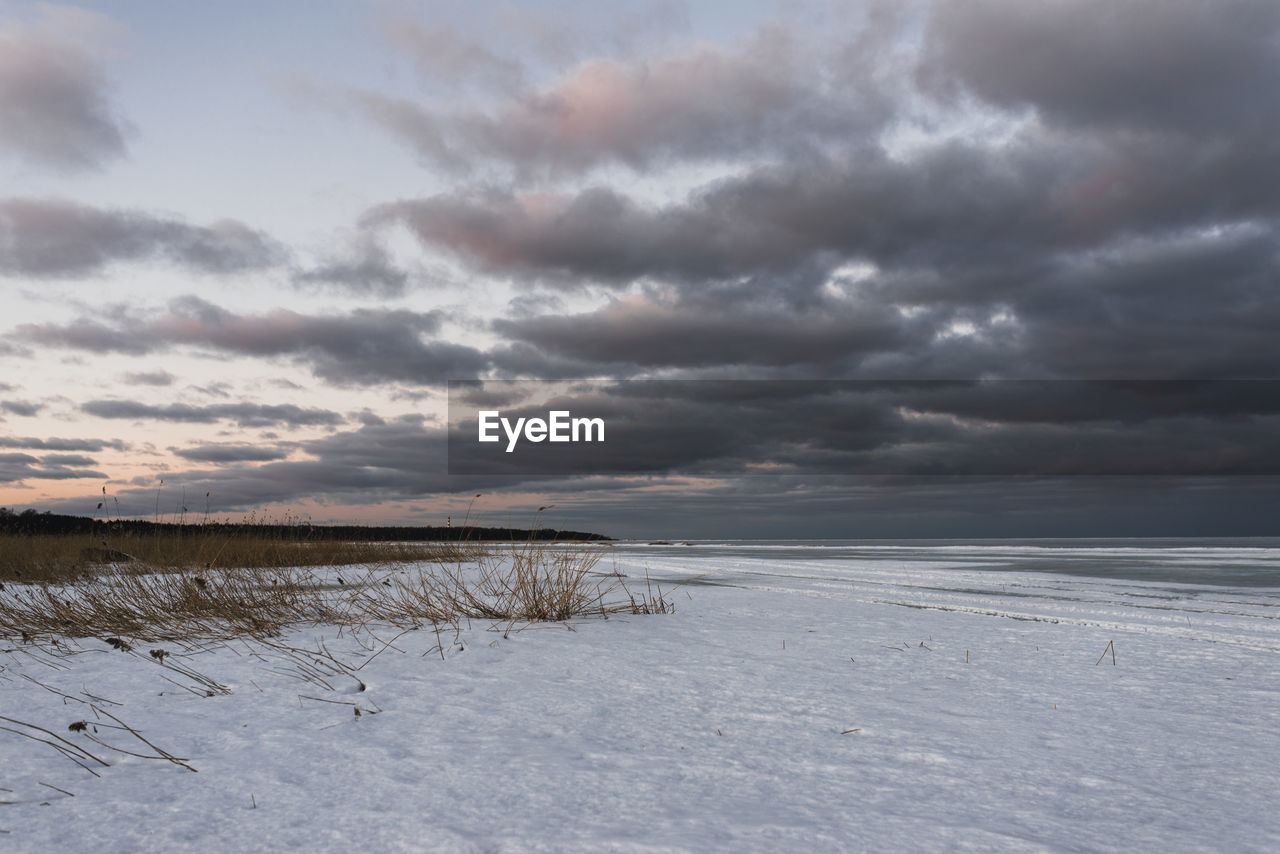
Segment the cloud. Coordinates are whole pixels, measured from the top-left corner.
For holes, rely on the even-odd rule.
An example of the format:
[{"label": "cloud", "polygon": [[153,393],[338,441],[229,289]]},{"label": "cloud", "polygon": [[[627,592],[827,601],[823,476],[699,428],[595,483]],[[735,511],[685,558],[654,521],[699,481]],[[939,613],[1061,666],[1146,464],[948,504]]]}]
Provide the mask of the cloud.
[{"label": "cloud", "polygon": [[277,425],[298,426],[331,426],[341,424],[345,419],[338,413],[322,409],[301,407],[291,404],[262,404],[249,402],[196,406],[185,404],[151,405],[133,401],[110,399],[88,401],[79,407],[82,412],[96,417],[110,419],[155,420],[194,423],[213,423],[224,420],[232,421],[242,427],[257,427]]},{"label": "cloud", "polygon": [[132,317],[127,310],[117,307],[101,312],[111,318],[110,322],[88,318],[81,318],[66,324],[22,324],[9,334],[9,338],[23,341],[40,346],[54,346],[100,353],[113,352],[138,355],[150,352],[154,347],[151,343],[135,335],[130,328]]},{"label": "cloud", "polygon": [[[185,488],[189,494],[210,493],[212,505],[220,512],[241,510],[272,503],[291,504],[303,501],[348,502],[361,504],[421,496],[485,491],[493,487],[519,482],[517,478],[484,478],[450,477],[445,473],[445,430],[424,425],[422,418],[410,416],[336,432],[323,438],[298,442],[297,449],[311,459],[240,463],[229,459],[215,468],[165,474],[166,487]],[[155,498],[155,486],[139,484],[112,491],[124,515],[151,513]],[[83,499],[72,499],[52,507],[82,508]]]},{"label": "cloud", "polygon": [[96,465],[96,461],[92,458],[83,455],[73,454],[54,454],[43,457],[41,461],[44,465],[49,466],[79,467]]},{"label": "cloud", "polygon": [[212,444],[188,448],[178,448],[172,449],[176,455],[193,462],[225,463],[246,462],[262,462],[282,459],[288,456],[288,451],[283,449],[249,445]]},{"label": "cloud", "polygon": [[[1072,477],[940,478],[869,475],[854,479],[829,475],[831,455],[855,440],[870,451],[895,438],[956,439],[956,431],[936,422],[912,427],[889,404],[906,400],[943,414],[965,406],[976,412],[1007,412],[1000,395],[974,395],[962,384],[889,388],[884,395],[869,395],[865,409],[845,409],[843,422],[829,417],[839,412],[822,403],[822,384],[665,383],[666,394],[635,394],[619,388],[600,401],[637,426],[636,435],[660,441],[657,472],[677,458],[692,467],[710,460],[722,470],[750,460],[751,444],[728,444],[748,416],[765,416],[751,423],[766,450],[780,451],[774,434],[795,436],[799,424],[820,453],[785,458],[801,474],[658,482],[650,478],[445,475],[445,432],[416,417],[378,420],[296,445],[309,459],[246,464],[229,461],[214,468],[166,474],[166,487],[210,494],[219,513],[275,504],[321,501],[331,506],[372,505],[406,499],[511,491],[550,495],[574,526],[623,535],[742,536],[742,518],[758,520],[758,535],[971,536],[1047,536],[1249,532],[1264,532],[1276,494],[1276,478]],[[996,444],[1018,464],[1030,461],[1041,422],[1084,402],[1040,386],[1045,394],[1018,396],[1027,403]],[[1218,429],[1247,413],[1274,413],[1278,397],[1266,389],[1262,395],[1208,396]],[[154,485],[139,483],[115,491],[123,514],[149,514],[155,499]],[[1173,395],[1173,406],[1145,411],[1156,418],[1132,422],[1146,427],[1169,418],[1186,448],[1197,432],[1176,424],[1180,405]],[[1275,456],[1274,425],[1241,421],[1246,435]],[[1148,450],[1163,450],[1174,470],[1183,470],[1205,461],[1178,457],[1175,444],[1148,443]],[[51,505],[81,511],[89,496]],[[709,438],[705,426],[719,423],[731,428]],[[1111,446],[1112,459],[1121,458],[1134,446]],[[1230,517],[1205,512],[1215,506],[1230,507]],[[1142,402],[1141,388],[1132,387],[1129,402]],[[1104,426],[1085,422],[1083,437]],[[688,422],[699,426],[695,432],[679,428]]]},{"label": "cloud", "polygon": [[751,306],[727,305],[717,314],[704,313],[693,306],[664,304],[640,297],[623,297],[594,312],[576,315],[547,315],[527,319],[495,321],[494,328],[508,337],[529,344],[550,355],[592,363],[616,361],[645,368],[668,367],[691,368],[730,365],[824,365],[870,353],[907,347],[912,342],[907,333],[911,325],[895,312],[875,307],[838,314],[828,311],[780,314]]},{"label": "cloud", "polygon": [[1280,375],[1280,346],[1270,331],[1280,320],[1280,307],[1267,274],[1280,260],[1275,236],[1265,230],[1229,229],[1148,240],[1121,240],[1090,251],[1058,253],[1000,264],[1000,256],[953,270],[879,268],[868,264],[836,269],[825,275],[764,276],[728,283],[693,282],[681,288],[653,288],[619,297],[592,311],[495,320],[494,329],[531,352],[493,354],[494,363],[515,376],[627,376],[639,371],[750,366],[756,369],[812,376],[935,378],[994,377],[1195,378],[1267,378]]},{"label": "cloud", "polygon": [[31,164],[63,171],[97,169],[125,154],[128,125],[112,107],[102,61],[103,47],[113,41],[118,28],[107,17],[75,7],[41,4],[30,23],[0,22],[0,153],[8,153]]},{"label": "cloud", "polygon": [[577,527],[637,539],[726,538],[890,538],[947,537],[960,539],[1022,537],[1239,536],[1267,536],[1280,494],[1280,478],[1253,478],[964,478],[962,485],[949,478],[806,477],[754,477],[735,479],[682,480],[677,488],[655,490],[648,479],[627,483],[610,480],[593,493],[590,479],[563,481],[567,493],[553,487],[557,509]]},{"label": "cloud", "polygon": [[16,483],[28,480],[62,480],[82,478],[105,478],[106,474],[84,466],[92,466],[96,463],[90,458],[78,455],[49,455],[41,459],[29,454],[15,453],[0,453],[0,483]]},{"label": "cloud", "polygon": [[[645,203],[605,186],[553,194],[464,190],[376,206],[365,216],[368,225],[404,224],[430,249],[447,251],[479,272],[507,278],[518,287],[601,285],[642,299],[574,316],[575,327],[554,317],[506,319],[495,328],[551,357],[656,367],[752,364],[820,364],[861,353],[876,357],[843,365],[891,376],[1267,377],[1280,373],[1280,348],[1264,330],[1280,317],[1280,303],[1264,274],[1280,260],[1280,200],[1259,190],[1272,182],[1216,151],[1211,139],[1163,143],[1148,137],[1084,136],[1039,129],[997,145],[973,139],[924,144],[905,158],[883,152],[751,168],[666,204]],[[804,324],[812,324],[813,341],[802,341]],[[841,323],[848,328],[847,344],[838,341]]]},{"label": "cloud", "polygon": [[367,237],[357,242],[353,252],[345,257],[331,257],[316,267],[295,272],[293,278],[294,285],[311,286],[320,285],[349,294],[385,297],[396,297],[404,293],[408,279],[408,273],[396,266],[388,251]]},{"label": "cloud", "polygon": [[467,37],[455,29],[439,26],[430,26],[406,15],[391,15],[383,18],[383,34],[390,45],[412,57],[416,68],[424,83],[452,87],[474,84],[482,88],[510,91],[520,88],[524,80],[523,64],[509,56],[495,52],[479,41]]},{"label": "cloud", "polygon": [[1276,125],[1277,111],[1265,107],[1280,84],[1280,8],[1268,0],[1228,0],[1210,5],[1190,0],[1127,3],[1119,6],[1098,0],[1028,4],[1011,0],[936,0],[930,5],[923,73],[926,83],[944,91],[964,90],[986,102],[1006,108],[1035,108],[1049,119],[1084,126],[1113,126],[1229,136]]},{"label": "cloud", "polygon": [[[483,10],[444,6],[424,24],[390,14],[385,35],[417,70],[417,95],[402,86],[355,93],[333,80],[330,103],[382,126],[430,166],[426,190],[368,207],[359,236],[278,271],[299,290],[375,299],[405,296],[416,274],[402,259],[400,227],[462,268],[458,280],[503,290],[504,316],[467,318],[426,310],[223,307],[189,296],[155,310],[114,307],[18,327],[0,346],[156,356],[176,351],[304,366],[327,384],[412,383],[489,374],[532,377],[944,378],[1002,377],[1139,379],[1274,378],[1280,375],[1280,301],[1272,274],[1280,265],[1277,7],[1257,0],[1147,2],[942,0],[812,6],[730,43],[641,37],[626,46],[594,22],[617,17],[617,6]],[[1044,519],[1141,521],[1144,503],[1195,529],[1193,494],[1229,494],[1228,480],[1169,481],[1171,498],[1152,486],[1038,480],[1020,493],[998,479],[910,484],[824,480],[822,473],[868,463],[873,471],[971,470],[971,461],[996,450],[1017,471],[1084,470],[1126,458],[1148,471],[1246,471],[1273,448],[1277,414],[1230,398],[1143,414],[1134,406],[1097,418],[1093,403],[1049,385],[1000,395],[906,391],[834,409],[781,383],[760,399],[726,393],[669,401],[614,393],[599,404],[652,448],[641,479],[513,476],[497,486],[570,494],[590,487],[604,520],[635,516],[674,526],[711,515],[740,536],[744,517],[811,521],[875,519],[863,533],[907,530],[904,520],[925,518],[940,531],[1018,533],[1015,522],[989,522],[985,511],[1022,514],[1015,491]],[[323,440],[294,442],[283,427],[270,446],[216,445],[185,449],[189,478],[229,504],[307,500],[367,503],[482,489],[479,478],[445,476],[442,432],[378,412],[349,412]],[[161,215],[19,199],[0,209],[28,224],[43,217],[57,227],[0,225],[0,270],[23,276],[91,275],[123,261],[167,261],[185,271],[219,268],[211,253],[185,250],[201,228]],[[93,401],[119,417],[288,424],[278,413],[233,409],[262,403],[193,397],[225,408]],[[711,486],[663,491],[656,475],[713,464],[727,474]],[[1274,505],[1275,489],[1238,477],[1259,505],[1224,500],[1233,513],[1259,516]],[[454,323],[502,338],[486,352],[453,335]],[[738,478],[762,460],[801,473],[791,478]],[[758,436],[682,428],[677,424],[733,425],[752,418]],[[137,483],[138,509],[153,507],[154,491]]]},{"label": "cloud", "polygon": [[1230,0],[1210,6],[1190,0],[1128,3],[1117,9],[1094,0],[1030,4],[993,0],[974,2],[939,1],[932,4],[918,75],[923,89],[959,110],[1030,114],[1035,120],[1027,126],[1042,137],[1061,139],[1089,168],[1068,188],[1074,210],[1100,234],[1179,221],[1264,219],[1274,221],[1277,214],[1276,196],[1260,189],[1280,180],[1280,114],[1271,95],[1280,83],[1280,9],[1265,0]]},{"label": "cloud", "polygon": [[[877,129],[887,116],[885,99],[873,74],[884,32],[867,30],[854,40],[853,49],[837,52],[807,44],[794,31],[767,26],[733,49],[703,43],[653,58],[596,58],[583,62],[540,89],[520,88],[518,68],[504,67],[499,87],[512,94],[489,112],[471,108],[449,111],[370,91],[353,92],[349,101],[360,111],[411,146],[425,162],[463,172],[484,163],[510,168],[517,176],[577,175],[606,164],[623,164],[642,171],[667,163],[762,155],[791,157],[821,149],[830,141],[849,140]],[[416,41],[413,55],[437,63],[457,53],[465,54],[457,73],[500,70],[453,35],[411,26],[399,41]],[[425,39],[436,47],[426,51]]]},{"label": "cloud", "polygon": [[603,185],[574,193],[538,194],[463,191],[375,206],[364,217],[369,226],[402,222],[428,247],[444,249],[485,271],[541,281],[586,280],[622,284],[646,277],[681,280],[721,279],[802,268],[821,255],[880,263],[939,263],[979,253],[1050,250],[1079,241],[1055,192],[1055,163],[1039,151],[990,152],[974,146],[954,145],[931,151],[906,164],[879,153],[842,160],[809,160],[785,166],[763,166],[700,189],[681,202],[659,205],[644,204]]},{"label": "cloud", "polygon": [[87,317],[65,324],[23,324],[14,331],[13,337],[35,344],[102,352],[145,354],[188,345],[228,355],[258,357],[283,357],[309,366],[318,377],[340,384],[379,382],[433,383],[448,379],[473,376],[487,366],[487,356],[473,348],[427,337],[439,331],[444,316],[438,311],[419,313],[406,310],[358,309],[343,315],[307,315],[282,308],[261,314],[237,314],[193,296],[172,300],[166,313],[142,313],[122,309],[105,322]]},{"label": "cloud", "polygon": [[0,275],[40,277],[84,277],[99,273],[114,263],[146,261],[158,257],[191,271],[212,274],[228,274],[268,268],[283,262],[286,251],[270,237],[240,222],[224,219],[205,226],[194,226],[177,219],[138,211],[98,208],[63,199],[11,198],[0,200]]},{"label": "cloud", "polygon": [[0,401],[0,409],[15,415],[31,417],[37,415],[44,405],[27,401],[7,400],[5,401]]},{"label": "cloud", "polygon": [[126,384],[135,385],[155,386],[160,387],[172,385],[176,377],[163,369],[156,371],[127,373],[122,379]]},{"label": "cloud", "polygon": [[[1211,7],[1181,0],[1104,9],[1099,0],[1040,3],[939,1],[927,7],[921,40],[912,41],[914,22],[887,4],[870,4],[866,20],[829,38],[802,36],[800,26],[765,28],[736,48],[694,46],[655,55],[581,63],[535,94],[510,98],[483,115],[404,112],[432,134],[439,155],[576,178],[554,189],[471,185],[371,207],[363,220],[368,227],[406,226],[429,252],[446,252],[478,274],[501,277],[519,288],[608,289],[617,295],[594,310],[529,316],[518,304],[492,326],[510,340],[491,354],[494,366],[520,375],[571,376],[662,369],[814,370],[851,376],[1268,377],[1280,374],[1280,347],[1267,335],[1280,306],[1266,275],[1280,260],[1280,127],[1272,93],[1280,77],[1280,14],[1274,4],[1244,0]],[[623,161],[661,178],[664,168],[706,157],[721,176],[661,202],[627,190],[595,167]],[[582,134],[556,137],[579,118],[586,121]],[[777,69],[774,79],[758,82],[761,67]],[[704,97],[732,106],[723,116]],[[661,115],[632,127],[651,108]]]},{"label": "cloud", "polygon": [[882,152],[753,168],[703,187],[677,202],[658,205],[641,202],[604,185],[561,194],[465,190],[374,206],[365,214],[366,225],[404,224],[429,248],[444,250],[482,270],[527,281],[629,283],[645,277],[682,281],[719,279],[798,269],[825,256],[835,265],[860,259],[885,267],[945,269],[949,274],[977,264],[992,267],[1045,262],[1057,253],[1081,250],[1136,235],[1165,235],[1226,225],[1274,228],[1280,202],[1257,191],[1256,175],[1233,175],[1228,160],[1212,155],[1188,162],[1186,147],[1120,143],[1114,146],[1049,134],[994,147],[972,142],[950,142],[929,146],[905,161]]},{"label": "cloud", "polygon": [[[450,472],[535,476],[592,473],[668,472],[730,475],[770,473],[909,475],[1280,475],[1280,385],[1276,381],[1130,382],[1024,381],[691,381],[542,383],[494,383],[450,389]],[[513,449],[476,443],[477,409],[498,409],[509,421],[559,410],[605,422],[605,441],[591,444],[526,444]]]},{"label": "cloud", "polygon": [[56,451],[100,451],[107,448],[118,450],[126,450],[129,446],[121,440],[49,438],[6,436],[0,436],[0,447],[32,449]]}]

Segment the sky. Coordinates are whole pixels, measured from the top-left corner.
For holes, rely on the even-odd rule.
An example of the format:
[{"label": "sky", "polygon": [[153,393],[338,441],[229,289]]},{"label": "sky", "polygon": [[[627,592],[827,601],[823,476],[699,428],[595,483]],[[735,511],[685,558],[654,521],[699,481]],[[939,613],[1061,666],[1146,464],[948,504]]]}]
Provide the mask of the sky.
[{"label": "sky", "polygon": [[[327,522],[438,524],[464,516],[495,524],[542,524],[637,537],[1269,536],[1280,506],[1279,329],[1280,6],[1269,0],[821,2],[803,3],[368,2],[62,5],[0,1],[0,507],[169,519],[261,515]],[[615,439],[605,469],[463,473],[447,455],[450,380],[587,380],[602,382],[580,404],[607,410]],[[635,380],[673,381],[669,399],[634,394]],[[852,397],[813,397],[813,382],[854,383]],[[938,383],[893,393],[900,380]]]}]

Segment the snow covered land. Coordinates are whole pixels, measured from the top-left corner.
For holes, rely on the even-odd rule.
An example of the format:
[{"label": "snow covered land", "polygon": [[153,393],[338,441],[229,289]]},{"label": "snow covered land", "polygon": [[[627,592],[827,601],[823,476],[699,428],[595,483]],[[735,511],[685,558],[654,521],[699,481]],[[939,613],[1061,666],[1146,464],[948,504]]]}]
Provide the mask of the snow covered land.
[{"label": "snow covered land", "polygon": [[675,613],[577,621],[504,632],[476,622],[457,631],[301,627],[276,638],[191,645],[136,642],[127,650],[93,638],[52,645],[0,640],[0,848],[4,852],[352,851],[522,852],[527,851],[1280,851],[1280,547],[1094,545],[1090,548],[1043,545],[619,545],[596,567],[643,587],[645,573],[667,588],[680,581]]}]

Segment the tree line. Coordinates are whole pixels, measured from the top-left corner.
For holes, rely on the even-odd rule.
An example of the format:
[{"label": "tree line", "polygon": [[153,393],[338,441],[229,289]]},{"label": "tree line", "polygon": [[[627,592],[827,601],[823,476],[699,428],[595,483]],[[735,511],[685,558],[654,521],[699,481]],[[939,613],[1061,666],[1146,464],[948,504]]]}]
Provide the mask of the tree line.
[{"label": "tree line", "polygon": [[292,524],[220,522],[174,523],[127,519],[102,520],[29,509],[19,512],[0,506],[0,534],[23,535],[63,535],[115,533],[144,534],[181,533],[189,532],[229,536],[263,537],[302,541],[313,540],[366,541],[374,542],[395,541],[423,542],[432,541],[553,541],[559,540],[606,541],[612,539],[602,534],[542,528],[533,529],[475,526],[389,526]]}]

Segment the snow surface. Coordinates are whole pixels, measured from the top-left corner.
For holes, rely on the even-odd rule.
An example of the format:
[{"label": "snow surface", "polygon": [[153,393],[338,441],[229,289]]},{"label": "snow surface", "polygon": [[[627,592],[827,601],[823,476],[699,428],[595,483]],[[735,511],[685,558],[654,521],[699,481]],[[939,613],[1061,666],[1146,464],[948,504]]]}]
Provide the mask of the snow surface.
[{"label": "snow surface", "polygon": [[[0,848],[4,852],[351,851],[855,851],[859,850],[1280,851],[1280,584],[1280,549],[1041,550],[1032,555],[982,547],[855,550],[622,546],[599,569],[689,583],[675,594],[676,613],[532,627],[507,634],[476,622],[457,634],[383,628],[356,634],[333,627],[301,627],[267,644],[237,641],[197,648],[141,643],[130,653],[88,638],[61,647],[0,640],[0,715],[40,725],[112,763],[95,777],[46,745],[0,730]],[[149,754],[145,745],[87,707],[92,701],[193,767],[113,752],[66,727],[85,719],[109,745]],[[1235,579],[1242,566],[1255,573],[1248,585],[1209,585],[1216,566]],[[172,654],[162,663],[147,654],[159,646]]]}]

